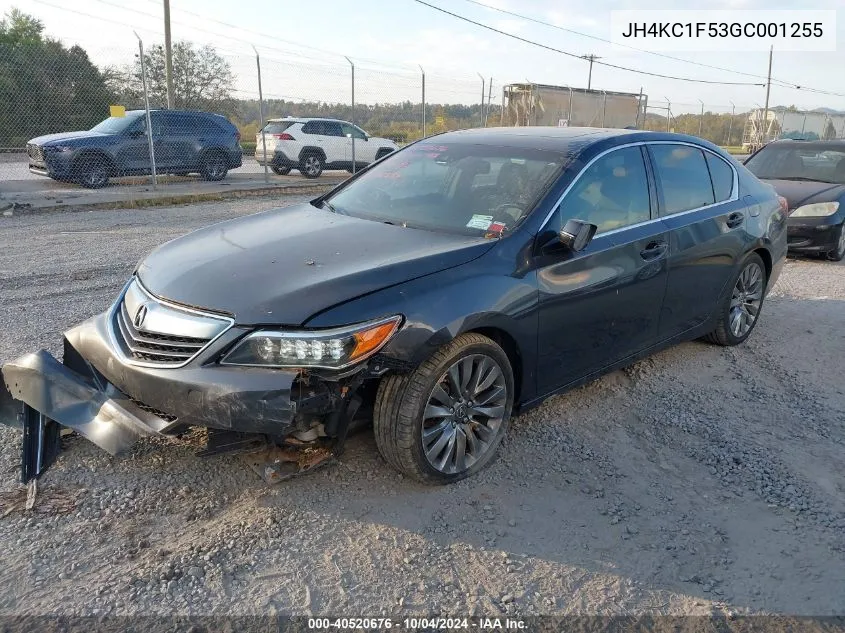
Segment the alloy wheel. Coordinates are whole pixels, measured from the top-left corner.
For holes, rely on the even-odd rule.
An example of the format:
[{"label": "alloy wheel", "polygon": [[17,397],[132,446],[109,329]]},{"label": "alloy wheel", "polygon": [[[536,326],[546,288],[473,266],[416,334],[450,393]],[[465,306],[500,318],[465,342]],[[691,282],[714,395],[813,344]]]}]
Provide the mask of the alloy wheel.
[{"label": "alloy wheel", "polygon": [[733,335],[738,338],[744,337],[752,328],[758,317],[763,299],[763,285],[764,275],[760,266],[755,262],[750,262],[742,271],[733,289],[729,312],[729,324]]},{"label": "alloy wheel", "polygon": [[218,156],[214,156],[206,160],[206,171],[210,179],[214,180],[222,178],[225,173],[226,167],[222,158]]},{"label": "alloy wheel", "polygon": [[437,471],[444,474],[456,474],[466,471],[496,448],[504,423],[509,395],[504,374],[499,364],[489,356],[482,354],[475,354],[460,359],[450,366],[433,389],[427,401],[423,416],[422,435],[422,446],[427,462]]},{"label": "alloy wheel", "polygon": [[105,167],[97,162],[92,161],[84,167],[81,176],[82,184],[87,187],[94,188],[102,186],[107,178],[107,175]]},{"label": "alloy wheel", "polygon": [[314,156],[308,156],[304,162],[306,171],[310,176],[314,176],[320,173],[320,162],[318,158]]}]

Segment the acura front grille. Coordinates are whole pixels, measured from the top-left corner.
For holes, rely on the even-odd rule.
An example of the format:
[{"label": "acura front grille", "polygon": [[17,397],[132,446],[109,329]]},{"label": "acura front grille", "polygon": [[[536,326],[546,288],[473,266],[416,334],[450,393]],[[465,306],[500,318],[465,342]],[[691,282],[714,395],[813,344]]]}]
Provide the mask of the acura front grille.
[{"label": "acura front grille", "polygon": [[231,325],[231,320],[220,316],[203,313],[159,300],[143,288],[136,278],[131,282],[113,310],[111,327],[117,346],[127,359],[137,364],[174,367],[187,364]]}]

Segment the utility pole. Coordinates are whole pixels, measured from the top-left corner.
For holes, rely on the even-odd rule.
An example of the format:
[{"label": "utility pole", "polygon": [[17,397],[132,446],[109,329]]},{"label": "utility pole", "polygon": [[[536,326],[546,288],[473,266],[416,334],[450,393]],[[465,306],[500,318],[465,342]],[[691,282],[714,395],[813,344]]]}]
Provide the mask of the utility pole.
[{"label": "utility pole", "polygon": [[591,79],[593,63],[596,60],[601,58],[593,54],[584,55],[580,57],[589,61],[589,66],[588,79],[587,90],[591,90]]},{"label": "utility pole", "polygon": [[170,0],[163,0],[164,12],[165,55],[166,69],[166,96],[168,109],[173,109],[173,98],[174,94],[173,85],[171,36],[170,13]]},{"label": "utility pole", "polygon": [[764,113],[763,136],[760,140],[763,145],[766,141],[766,131],[768,127],[768,122],[769,102],[771,82],[772,63],[773,53],[773,44],[770,49],[768,68],[767,83]]}]

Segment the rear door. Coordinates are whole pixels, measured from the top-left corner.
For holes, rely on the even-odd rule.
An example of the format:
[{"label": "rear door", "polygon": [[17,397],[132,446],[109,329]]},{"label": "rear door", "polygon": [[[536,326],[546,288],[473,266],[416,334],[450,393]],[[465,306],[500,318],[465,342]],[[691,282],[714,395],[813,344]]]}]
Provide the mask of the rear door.
[{"label": "rear door", "polygon": [[[668,233],[662,221],[656,218],[656,195],[648,177],[642,146],[635,145],[615,149],[595,159],[572,185],[539,238],[542,247],[536,261],[540,303],[538,345],[538,388],[541,393],[548,393],[651,346],[657,338],[659,316],[666,286],[666,256],[668,252]],[[579,219],[598,225],[597,234],[584,251],[574,253],[563,247],[556,238],[559,229],[570,219]]]},{"label": "rear door", "polygon": [[341,123],[337,121],[323,121],[323,128],[324,133],[322,146],[326,156],[326,163],[329,165],[344,167],[346,163],[351,161],[351,141],[344,136]]},{"label": "rear door", "polygon": [[746,241],[747,203],[738,199],[738,180],[734,168],[716,154],[694,145],[662,142],[647,144],[654,171],[657,188],[659,213],[669,232],[668,283],[659,326],[659,340],[666,340],[702,324],[709,318],[745,247]]},{"label": "rear door", "polygon": [[196,162],[192,157],[198,132],[194,117],[179,112],[159,112],[160,125],[153,124],[154,138],[154,146],[157,170],[162,171],[166,169],[183,169],[195,166]]}]

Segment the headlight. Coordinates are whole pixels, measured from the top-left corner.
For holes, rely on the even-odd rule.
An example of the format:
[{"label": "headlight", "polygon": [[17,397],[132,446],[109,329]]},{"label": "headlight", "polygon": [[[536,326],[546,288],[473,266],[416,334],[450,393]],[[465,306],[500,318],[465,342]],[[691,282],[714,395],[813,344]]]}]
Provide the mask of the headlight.
[{"label": "headlight", "polygon": [[251,333],[242,340],[222,359],[221,363],[228,365],[305,368],[341,369],[362,361],[382,348],[398,329],[402,317],[398,315],[384,319],[328,330],[300,331],[284,331],[262,330]]},{"label": "headlight", "polygon": [[839,202],[825,202],[823,203],[815,203],[806,205],[799,207],[789,215],[791,217],[824,217],[832,215],[837,212],[839,206]]},{"label": "headlight", "polygon": [[61,152],[70,151],[73,149],[71,146],[63,145],[52,145],[50,146],[44,146],[44,150],[48,152]]}]

